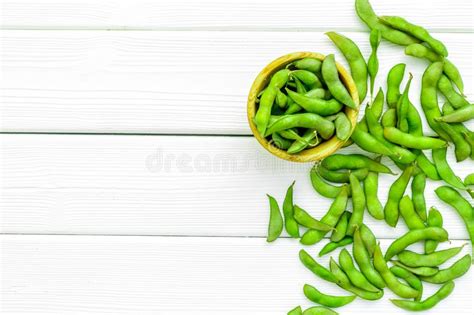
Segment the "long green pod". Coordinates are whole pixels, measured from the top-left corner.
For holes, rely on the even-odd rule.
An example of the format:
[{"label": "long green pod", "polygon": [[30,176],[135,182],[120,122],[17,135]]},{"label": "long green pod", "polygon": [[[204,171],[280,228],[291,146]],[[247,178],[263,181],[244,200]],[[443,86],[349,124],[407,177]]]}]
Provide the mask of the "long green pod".
[{"label": "long green pod", "polygon": [[378,178],[379,176],[377,172],[370,172],[367,176],[364,181],[364,190],[366,201],[367,210],[371,216],[378,220],[383,220],[384,216],[383,207],[378,197]]},{"label": "long green pod", "polygon": [[308,147],[312,147],[317,145],[318,143],[319,145],[320,140],[317,134],[317,131],[313,129],[307,129],[303,135],[301,140],[295,140],[289,148],[288,147],[287,153],[291,154],[295,154],[302,151]]},{"label": "long green pod", "polygon": [[334,134],[335,128],[333,123],[316,114],[312,113],[299,113],[299,114],[276,116],[274,122],[270,125],[268,127],[264,136],[268,136],[275,132],[277,132],[288,129],[299,127],[303,128],[316,129],[323,139],[328,139]]},{"label": "long green pod", "polygon": [[384,93],[381,87],[379,89],[373,101],[370,105],[370,108],[373,114],[377,121],[379,120],[383,112],[385,101]]},{"label": "long green pod", "polygon": [[353,243],[353,238],[349,236],[347,236],[345,237],[339,241],[335,242],[336,241],[332,241],[328,243],[322,248],[318,254],[319,257],[321,257],[331,252],[332,252],[338,248],[343,247],[352,243]]},{"label": "long green pod", "polygon": [[354,233],[355,229],[361,226],[363,221],[364,212],[366,204],[365,194],[359,180],[357,178],[354,174],[350,174],[350,182],[352,197],[352,203],[353,209],[352,214],[349,221],[347,230],[346,234],[352,236]]},{"label": "long green pod", "polygon": [[330,39],[337,47],[346,59],[349,65],[351,71],[351,75],[357,88],[359,97],[359,103],[362,103],[366,96],[367,92],[367,85],[368,71],[367,66],[360,50],[356,44],[350,39],[338,33],[334,32],[327,32],[326,34]]},{"label": "long green pod", "polygon": [[350,169],[354,170],[357,169],[366,168],[370,171],[375,172],[392,174],[392,171],[386,166],[378,161],[372,159],[364,155],[360,154],[336,154],[331,155],[327,157],[321,162],[321,166],[329,170],[333,170]]},{"label": "long green pod", "polygon": [[[448,186],[442,186],[435,189],[436,195],[443,201],[448,204],[457,211],[463,220],[466,226],[472,245],[474,245],[474,213],[474,209],[468,201],[464,198],[461,195],[458,191]],[[474,246],[473,247],[473,254],[474,252]]]},{"label": "long green pod", "polygon": [[441,301],[449,296],[454,289],[455,286],[454,282],[451,281],[446,283],[433,295],[423,301],[416,301],[393,299],[389,299],[393,304],[403,309],[410,311],[425,311],[430,309],[437,305]]},{"label": "long green pod", "polygon": [[469,158],[470,154],[471,154],[472,146],[466,138],[462,134],[464,130],[463,125],[459,123],[452,123],[440,122],[441,127],[449,136],[454,144],[455,148],[455,154],[457,162],[459,162]]},{"label": "long green pod", "polygon": [[[424,58],[432,62],[442,61],[443,57],[440,56],[433,51],[428,47],[422,44],[413,44],[405,47],[405,54],[419,58]],[[462,94],[464,91],[464,85],[461,74],[458,69],[453,63],[446,59],[444,59],[444,66],[443,70],[446,76],[452,81],[453,81],[461,92]]]},{"label": "long green pod", "polygon": [[358,146],[366,151],[378,154],[385,155],[394,155],[395,153],[378,140],[372,135],[362,129],[358,123],[355,128],[351,136],[351,138]]},{"label": "long green pod", "polygon": [[340,193],[344,186],[337,186],[327,183],[320,175],[316,166],[316,165],[311,169],[310,173],[310,177],[311,183],[315,191],[319,193],[321,195],[328,198],[336,198],[339,193]]},{"label": "long green pod", "polygon": [[392,266],[391,268],[390,266],[390,271],[397,277],[402,279],[406,281],[408,285],[412,286],[411,287],[419,292],[419,296],[415,297],[415,301],[417,301],[421,300],[423,292],[423,286],[422,282],[418,277],[407,270],[401,267],[397,266]]},{"label": "long green pod", "polygon": [[401,95],[397,103],[397,109],[398,113],[397,118],[397,127],[403,132],[409,132],[408,115],[409,109],[411,106],[408,96],[409,91],[413,77],[413,76],[410,72],[409,75],[409,79],[402,94]]},{"label": "long green pod", "polygon": [[381,41],[381,36],[382,36],[380,31],[376,29],[372,29],[370,33],[369,41],[372,50],[367,63],[368,72],[370,77],[370,92],[371,96],[373,95],[374,85],[376,76],[378,72],[379,66],[379,62],[377,56],[377,51]]},{"label": "long green pod", "polygon": [[437,273],[440,270],[436,267],[427,267],[423,266],[419,267],[410,267],[405,265],[401,262],[397,260],[392,260],[391,262],[395,265],[405,269],[418,276],[431,276]]},{"label": "long green pod", "polygon": [[474,118],[474,104],[470,104],[456,110],[449,114],[437,118],[437,121],[445,122],[449,123],[464,122],[470,120]]},{"label": "long green pod", "polygon": [[316,98],[309,97],[295,92],[287,88],[286,91],[288,94],[294,101],[308,112],[317,114],[323,116],[327,116],[332,115],[337,113],[341,110],[343,106],[340,102],[335,99],[327,100]]},{"label": "long green pod", "polygon": [[372,264],[370,256],[368,251],[365,246],[360,234],[358,228],[354,233],[353,253],[355,261],[356,261],[361,271],[370,282],[377,287],[381,289],[385,288],[385,283],[379,273],[375,269]]},{"label": "long green pod", "polygon": [[432,180],[439,180],[441,179],[439,175],[435,165],[430,161],[422,151],[420,151],[416,159],[416,164],[423,172],[426,176]]},{"label": "long green pod", "polygon": [[327,232],[333,230],[333,227],[323,223],[320,221],[312,217],[308,212],[297,205],[295,203],[294,208],[294,219],[301,225],[310,229],[318,230]]},{"label": "long green pod", "polygon": [[298,238],[299,236],[299,227],[294,217],[293,193],[293,189],[295,182],[294,182],[288,187],[282,207],[283,211],[285,228],[287,232],[291,237]]},{"label": "long green pod", "polygon": [[351,122],[344,112],[339,112],[334,122],[336,130],[336,137],[341,140],[344,141],[348,140],[350,138],[352,130],[352,124]]},{"label": "long green pod", "polygon": [[412,199],[415,210],[418,215],[421,219],[421,220],[426,221],[427,219],[426,201],[425,200],[424,193],[426,185],[426,175],[423,173],[419,173],[413,177],[411,188],[412,192]]},{"label": "long green pod", "polygon": [[319,59],[313,58],[304,58],[296,61],[290,64],[289,66],[293,66],[298,69],[302,70],[306,70],[311,72],[316,73],[320,72],[322,63]]},{"label": "long green pod", "polygon": [[401,63],[392,67],[389,71],[387,77],[387,91],[386,95],[388,107],[391,108],[396,108],[398,102],[401,95],[400,90],[400,86],[404,76],[406,65]]},{"label": "long green pod", "polygon": [[381,122],[382,126],[385,127],[396,127],[397,121],[397,116],[396,109],[394,108],[390,108],[382,115]]},{"label": "long green pod", "polygon": [[270,206],[270,216],[269,220],[268,231],[267,242],[272,242],[278,238],[283,230],[284,223],[283,220],[278,204],[274,197],[267,195],[269,200]]},{"label": "long green pod", "polygon": [[408,196],[404,196],[400,201],[399,206],[400,213],[404,220],[407,226],[410,230],[421,229],[422,229],[426,226],[425,225],[423,221],[418,215],[415,211],[415,209],[413,203],[409,197]]},{"label": "long green pod", "polygon": [[377,241],[375,236],[368,226],[364,224],[362,224],[359,229],[360,235],[365,247],[369,253],[370,257],[372,257],[375,250],[376,244],[377,246]]},{"label": "long green pod", "polygon": [[422,136],[423,134],[423,128],[420,114],[413,104],[409,101],[408,102],[407,120],[408,126],[408,133],[409,133],[416,136]]},{"label": "long green pod", "polygon": [[[431,207],[429,211],[429,212],[427,220],[427,225],[430,227],[439,227],[439,228],[443,227],[443,218],[441,214],[436,208],[432,207]],[[425,243],[424,247],[425,249],[425,253],[428,254],[433,253],[436,249],[439,243],[438,241],[434,240],[426,240]]]},{"label": "long green pod", "polygon": [[310,89],[317,88],[322,88],[322,84],[320,80],[316,74],[310,71],[306,70],[299,70],[301,69],[297,70],[291,71],[290,76],[295,77],[299,80],[307,87]]},{"label": "long green pod", "polygon": [[423,136],[417,136],[407,133],[403,132],[395,127],[384,128],[384,137],[389,141],[396,144],[409,148],[423,150],[443,148],[447,146],[446,141],[436,138],[429,137]]},{"label": "long green pod", "polygon": [[442,75],[443,69],[443,62],[434,62],[426,69],[423,75],[422,79],[421,98],[420,96],[421,105],[428,123],[431,128],[441,137],[446,141],[451,140],[449,136],[442,128],[436,118],[441,116],[441,113],[438,104],[437,86],[440,79]]},{"label": "long green pod", "polygon": [[339,255],[339,263],[341,268],[346,274],[353,285],[364,290],[372,292],[378,292],[379,290],[378,288],[372,285],[360,271],[356,269],[351,255],[346,249],[342,249]]},{"label": "long green pod", "polygon": [[428,254],[420,254],[409,250],[405,250],[401,252],[397,255],[400,261],[404,264],[410,267],[419,267],[423,266],[428,267],[437,267],[456,255],[461,252],[461,251],[465,245],[438,251]]},{"label": "long green pod", "polygon": [[363,299],[370,300],[376,300],[380,299],[383,295],[383,290],[376,292],[367,291],[354,286],[350,281],[350,280],[338,264],[334,260],[331,256],[330,261],[330,269],[337,281],[336,283],[342,288],[350,292],[355,294]]},{"label": "long green pod", "polygon": [[415,298],[419,295],[418,291],[405,284],[401,283],[389,269],[379,246],[376,246],[374,254],[374,263],[375,269],[379,272],[383,279],[389,289],[397,295],[404,298]]},{"label": "long green pod", "polygon": [[402,251],[410,245],[419,241],[429,239],[436,240],[442,242],[446,241],[448,238],[448,233],[444,229],[437,227],[426,227],[428,228],[413,230],[409,231],[399,238],[392,243],[386,251],[385,258],[387,261],[397,254]]},{"label": "long green pod", "polygon": [[383,38],[395,44],[406,46],[420,41],[406,33],[392,28],[380,22],[371,5],[368,0],[356,0],[355,5],[357,14],[362,21],[371,29],[376,29],[380,31]]},{"label": "long green pod", "polygon": [[346,88],[339,78],[339,74],[336,65],[335,58],[333,54],[328,54],[325,58],[322,65],[322,74],[323,78],[326,83],[329,90],[334,97],[336,99],[345,105],[356,110],[357,106]]},{"label": "long green pod", "polygon": [[345,211],[341,216],[339,219],[338,223],[336,224],[335,229],[332,234],[330,238],[332,242],[338,242],[342,240],[346,234],[349,220],[351,213],[347,211]]},{"label": "long green pod", "polygon": [[469,102],[461,95],[455,90],[449,78],[444,75],[442,75],[439,79],[438,84],[437,86],[440,92],[441,92],[454,108],[461,108],[465,106],[469,105]]},{"label": "long green pod", "polygon": [[418,39],[423,42],[426,42],[435,52],[444,57],[448,57],[448,51],[444,44],[440,41],[432,37],[428,31],[422,27],[411,23],[401,17],[395,16],[382,16],[378,18],[384,23],[390,26],[414,37]]},{"label": "long green pod", "polygon": [[450,185],[456,188],[460,189],[465,190],[466,188],[462,181],[454,172],[449,165],[446,159],[447,149],[445,148],[440,148],[432,150],[432,157],[438,173],[443,180]]},{"label": "long green pod", "polygon": [[364,180],[367,176],[369,172],[370,171],[366,168],[357,169],[353,170],[349,170],[333,171],[327,169],[321,165],[319,165],[318,170],[321,176],[326,180],[336,183],[348,183],[350,180],[350,176],[351,174],[355,176],[360,180]]},{"label": "long green pod", "polygon": [[343,306],[352,302],[356,297],[356,295],[346,296],[336,296],[325,294],[316,289],[315,287],[308,284],[305,284],[303,288],[304,295],[311,301],[318,304],[328,307],[336,308]]},{"label": "long green pod", "polygon": [[[334,201],[330,207],[327,213],[319,220],[323,223],[333,227],[337,224],[341,215],[343,214],[346,209],[348,198],[348,188],[344,186],[344,187]],[[304,234],[300,240],[301,243],[305,245],[312,245],[318,242],[325,236],[327,232],[310,229]]]},{"label": "long green pod", "polygon": [[328,269],[321,265],[310,255],[303,249],[301,249],[299,253],[299,258],[303,265],[308,269],[315,275],[324,280],[335,283],[336,281],[335,277],[333,275]]},{"label": "long green pod", "polygon": [[412,175],[414,168],[411,164],[404,170],[398,179],[394,181],[389,190],[388,198],[384,208],[385,221],[392,227],[396,226],[399,218],[399,204],[404,194]]},{"label": "long green pod", "polygon": [[431,276],[427,276],[421,277],[422,280],[429,283],[433,283],[438,284],[447,282],[455,279],[460,277],[466,273],[470,269],[471,263],[471,255],[467,254],[457,261],[452,265],[446,269],[440,270],[435,274]]}]

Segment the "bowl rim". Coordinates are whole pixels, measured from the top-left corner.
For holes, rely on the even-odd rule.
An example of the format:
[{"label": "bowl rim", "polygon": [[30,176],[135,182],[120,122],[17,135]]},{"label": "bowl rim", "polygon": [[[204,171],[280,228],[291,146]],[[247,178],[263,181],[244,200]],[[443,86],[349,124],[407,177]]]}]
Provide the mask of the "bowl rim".
[{"label": "bowl rim", "polygon": [[[278,148],[265,138],[260,135],[253,121],[257,108],[256,100],[258,95],[267,85],[269,80],[273,74],[279,70],[284,68],[290,63],[297,60],[309,57],[318,59],[324,61],[325,55],[314,52],[304,51],[306,52],[295,52],[284,55],[274,60],[264,67],[254,80],[249,92],[247,104],[247,117],[250,128],[254,136],[261,145],[270,153],[284,160],[295,162],[312,162],[319,161],[332,154],[342,147],[346,141],[338,140],[336,135],[313,148],[307,149],[295,154],[290,154],[285,151]],[[340,64],[336,61],[336,66],[341,80],[348,90],[356,105],[356,110],[345,106],[345,112],[352,124],[351,133],[354,131],[357,121],[360,106],[357,88],[349,72]]]}]

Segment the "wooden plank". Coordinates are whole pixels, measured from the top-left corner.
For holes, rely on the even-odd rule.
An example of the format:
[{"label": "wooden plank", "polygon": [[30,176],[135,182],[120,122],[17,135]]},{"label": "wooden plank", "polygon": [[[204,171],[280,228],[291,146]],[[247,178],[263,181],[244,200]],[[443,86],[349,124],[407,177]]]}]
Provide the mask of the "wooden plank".
[{"label": "wooden plank", "polygon": [[[1,23],[4,28],[20,28],[95,29],[217,29],[221,30],[248,29],[292,30],[337,29],[360,30],[366,28],[355,15],[354,0],[333,0],[327,5],[309,0],[286,1],[282,0],[262,0],[257,2],[249,0],[241,0],[219,1],[205,0],[198,3],[192,0],[164,1],[136,0],[107,0],[103,1],[85,0],[37,0],[33,1],[23,0],[2,0],[2,16]],[[395,7],[390,0],[372,1],[374,9],[379,15],[400,15],[431,30],[444,31],[465,31],[472,32],[472,21],[473,3],[468,0],[458,0],[454,2],[438,1],[433,2],[400,0]]]},{"label": "wooden plank", "polygon": [[[261,32],[174,32],[4,31],[2,38],[3,48],[1,52],[3,81],[0,91],[1,131],[14,132],[54,132],[208,134],[250,134],[246,117],[246,100],[248,91],[257,73],[270,61],[288,52],[310,50],[328,53],[337,51],[323,33]],[[421,76],[427,63],[404,55],[402,48],[383,43],[379,51],[380,67],[377,86],[385,87],[386,74],[395,63],[404,62],[415,77],[411,91],[411,100],[418,105]],[[472,36],[468,34],[445,34],[437,34],[450,48],[451,58],[461,70],[466,84],[466,92],[471,99],[474,90],[472,54]],[[365,56],[370,55],[367,33],[348,33],[360,46]],[[337,52],[337,58],[345,64],[341,55]]]},{"label": "wooden plank", "polygon": [[[296,305],[312,306],[302,293],[302,286],[307,283],[317,286],[319,290],[336,295],[346,295],[345,291],[311,274],[298,260],[299,245],[293,240],[280,240],[270,245],[261,239],[228,238],[120,237],[54,236],[5,236],[0,236],[3,252],[1,263],[2,269],[2,303],[0,307],[3,314],[23,313],[46,314],[56,313],[67,314],[111,314],[223,314],[283,314]],[[453,293],[427,314],[472,314],[473,271],[456,280],[456,287]],[[366,301],[359,299],[338,310],[343,314],[363,314],[400,313],[388,300],[396,296],[386,288],[383,299],[376,301]],[[437,290],[438,286],[426,284],[423,297],[427,297]],[[462,245],[462,240],[443,245],[439,248]],[[321,246],[312,247],[309,252],[315,257]],[[328,265],[328,257],[317,259],[323,265]],[[391,240],[382,240],[381,245],[385,248],[390,244]],[[470,252],[466,246],[462,253]]]},{"label": "wooden plank", "polygon": [[[319,218],[328,210],[331,200],[318,195],[313,191],[309,179],[310,164],[289,163],[271,156],[252,137],[130,136],[54,135],[2,135],[2,151],[0,167],[0,177],[3,181],[0,193],[0,206],[2,210],[1,233],[40,233],[146,235],[248,236],[266,237],[268,217],[268,202],[265,194],[269,193],[282,202],[287,186],[296,179],[295,202]],[[427,206],[438,206],[443,215],[446,227],[452,239],[468,239],[467,233],[462,221],[454,211],[439,201],[433,190],[442,182],[429,182],[426,191]],[[395,230],[367,215],[366,222],[381,237],[387,238],[404,233],[407,228],[402,220]],[[457,174],[464,176],[473,166],[472,160],[456,164],[450,152],[449,161]],[[385,202],[390,185],[396,177],[383,174],[380,180],[380,199]],[[342,152],[358,152],[354,147]]]}]

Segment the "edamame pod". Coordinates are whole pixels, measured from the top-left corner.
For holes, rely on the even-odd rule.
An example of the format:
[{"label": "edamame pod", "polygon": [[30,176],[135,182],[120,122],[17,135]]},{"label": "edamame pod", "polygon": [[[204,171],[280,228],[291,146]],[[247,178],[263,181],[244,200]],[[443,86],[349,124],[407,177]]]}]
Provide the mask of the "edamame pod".
[{"label": "edamame pod", "polygon": [[435,138],[423,136],[417,136],[407,133],[405,133],[398,129],[394,127],[388,127],[384,129],[384,137],[389,141],[403,146],[409,148],[417,149],[421,150],[434,149],[442,148],[447,146],[447,143],[443,140]]},{"label": "edamame pod", "polygon": [[411,200],[408,196],[404,196],[400,201],[399,206],[400,213],[404,220],[407,226],[410,230],[421,229],[425,228],[425,226],[423,220],[419,217],[415,211],[414,205],[413,204]]},{"label": "edamame pod", "polygon": [[428,254],[420,254],[409,250],[405,250],[401,252],[397,255],[400,261],[405,265],[411,267],[423,267],[421,266],[430,267],[437,267],[456,255],[463,249],[464,245],[458,247],[442,250]]},{"label": "edamame pod", "polygon": [[303,265],[307,268],[314,274],[320,278],[329,282],[331,282],[335,283],[336,279],[332,273],[327,269],[321,265],[313,258],[303,249],[301,249],[299,253],[299,258]]},{"label": "edamame pod", "polygon": [[333,229],[333,227],[329,226],[314,218],[306,211],[298,206],[299,205],[294,205],[294,219],[301,225],[310,229],[318,230],[327,232]]},{"label": "edamame pod", "polygon": [[[441,214],[438,210],[433,207],[431,207],[428,216],[427,223],[429,227],[437,227],[441,228],[443,225],[443,219]],[[434,240],[426,240],[425,243],[425,253],[428,254],[434,252],[437,247],[439,242]]]},{"label": "edamame pod", "polygon": [[391,302],[395,305],[403,309],[411,311],[423,311],[428,310],[432,308],[437,305],[440,301],[444,299],[451,294],[454,288],[454,282],[451,281],[444,284],[436,293],[425,300],[421,302],[415,300],[415,301],[392,299],[391,298]]},{"label": "edamame pod", "polygon": [[308,112],[317,114],[322,116],[326,116],[335,114],[341,111],[343,106],[340,102],[335,99],[327,100],[316,98],[314,98],[299,94],[288,89],[285,90],[288,94],[294,101]]},{"label": "edamame pod", "polygon": [[305,70],[295,70],[290,73],[291,76],[295,77],[299,80],[307,87],[311,89],[316,88],[322,88],[322,84],[317,76],[317,75],[312,72]]},{"label": "edamame pod", "polygon": [[396,226],[399,216],[399,204],[404,194],[409,182],[413,172],[414,168],[411,164],[404,170],[398,179],[394,181],[389,190],[387,202],[384,208],[385,221],[392,227]]},{"label": "edamame pod", "polygon": [[355,229],[361,226],[363,221],[364,212],[366,203],[365,196],[363,189],[359,181],[355,175],[351,173],[349,177],[351,189],[353,210],[348,225],[346,234],[352,236],[354,233]]},{"label": "edamame pod", "polygon": [[287,315],[302,315],[303,313],[303,312],[300,306],[298,306],[288,312]]},{"label": "edamame pod", "polygon": [[337,196],[341,191],[343,186],[338,186],[332,185],[326,182],[319,174],[316,166],[316,163],[311,170],[310,173],[310,179],[313,187],[315,191],[316,191],[321,195],[328,198],[336,198]]},{"label": "edamame pod", "polygon": [[268,136],[275,132],[279,132],[280,131],[297,127],[307,128],[312,129],[316,129],[323,139],[328,139],[334,134],[335,128],[333,123],[316,114],[312,113],[303,113],[299,114],[288,115],[278,116],[275,117],[276,120],[270,125],[268,127],[264,136]]},{"label": "edamame pod", "polygon": [[399,261],[395,260],[390,261],[395,265],[405,269],[418,276],[431,276],[437,273],[439,268],[435,267],[427,267],[423,266],[419,267],[410,267],[405,265]]},{"label": "edamame pod", "polygon": [[[383,220],[384,216],[383,207],[378,197],[378,172],[370,172],[367,176],[364,181],[364,191],[366,199],[367,209],[371,216],[378,220]],[[377,159],[380,160],[380,157]]]},{"label": "edamame pod", "polygon": [[474,104],[470,104],[458,109],[449,114],[440,117],[435,120],[450,123],[462,122],[470,120],[474,118]]},{"label": "edamame pod", "polygon": [[338,315],[338,313],[328,308],[321,306],[315,306],[307,309],[303,312],[303,315]]},{"label": "edamame pod", "polygon": [[270,206],[270,217],[269,221],[268,230],[267,242],[272,242],[277,239],[280,235],[283,229],[283,219],[281,215],[280,210],[276,201],[274,197],[267,195],[269,200]]},{"label": "edamame pod", "polygon": [[351,108],[355,109],[357,108],[356,104],[349,93],[344,85],[340,80],[338,71],[336,65],[335,59],[333,54],[331,54],[326,56],[323,62],[322,67],[322,74],[323,78],[326,83],[329,90],[334,97],[339,101],[345,105]]},{"label": "edamame pod", "polygon": [[349,279],[352,284],[357,287],[370,292],[378,292],[379,289],[371,284],[360,271],[356,269],[353,262],[352,257],[346,249],[342,249],[339,255],[339,262],[341,269],[345,272]]},{"label": "edamame pod", "polygon": [[393,174],[391,170],[386,166],[381,163],[361,154],[332,154],[324,159],[321,163],[321,166],[329,170],[334,170],[349,169],[353,170],[357,169],[366,168],[370,171],[381,173]]},{"label": "edamame pod", "polygon": [[370,257],[372,257],[375,250],[375,248],[377,244],[375,236],[371,230],[364,224],[362,224],[359,229],[360,235],[365,247],[369,253]]},{"label": "edamame pod", "polygon": [[332,171],[325,168],[320,165],[319,165],[318,169],[321,176],[325,179],[332,182],[339,183],[348,183],[350,180],[350,174],[352,174],[357,177],[356,178],[360,180],[364,180],[367,176],[369,172],[370,171],[366,168],[358,169],[354,170]]},{"label": "edamame pod", "polygon": [[439,149],[434,149],[432,152],[432,157],[438,173],[443,180],[447,183],[456,188],[464,190],[466,189],[461,179],[457,176],[456,176],[446,160],[446,156],[447,150],[446,148],[441,148]]},{"label": "edamame pod", "polygon": [[341,215],[337,224],[336,223],[335,229],[332,234],[331,237],[331,241],[334,242],[338,242],[342,240],[346,234],[349,220],[351,213],[346,211]]},{"label": "edamame pod", "polygon": [[370,282],[377,287],[381,289],[385,288],[385,283],[380,275],[374,268],[371,261],[369,253],[365,246],[358,229],[354,233],[353,253],[355,261],[356,261],[361,271]]},{"label": "edamame pod", "polygon": [[318,304],[325,306],[334,308],[343,306],[353,301],[356,297],[356,295],[346,296],[338,296],[328,295],[321,292],[314,287],[306,283],[303,288],[304,295],[311,301]]},{"label": "edamame pod", "polygon": [[413,177],[411,188],[412,192],[412,199],[415,210],[417,214],[423,222],[427,220],[426,208],[426,204],[424,194],[426,183],[426,175],[423,173],[419,173]]},{"label": "edamame pod", "polygon": [[452,85],[451,81],[444,75],[442,75],[439,79],[438,83],[438,87],[441,93],[443,94],[453,107],[457,108],[461,108],[465,106],[469,105],[469,103],[463,96],[456,92]]},{"label": "edamame pod", "polygon": [[400,86],[404,76],[406,65],[401,63],[392,67],[389,72],[387,76],[387,103],[389,108],[397,108],[397,103],[401,95],[400,90]]},{"label": "edamame pod", "polygon": [[369,42],[370,40],[370,45],[372,50],[368,60],[368,64],[367,65],[370,78],[370,93],[372,97],[373,93],[375,78],[377,74],[379,67],[379,62],[377,56],[377,51],[381,41],[381,33],[380,31],[376,29],[372,29],[370,33]]},{"label": "edamame pod", "polygon": [[446,269],[440,270],[435,274],[431,276],[427,276],[420,278],[424,281],[430,283],[434,283],[438,284],[447,282],[455,279],[460,277],[466,273],[470,269],[471,263],[471,257],[468,253],[448,268]]},{"label": "edamame pod", "polygon": [[353,243],[353,241],[352,237],[346,236],[348,237],[345,237],[341,240],[336,242],[332,241],[328,243],[322,248],[318,254],[319,257],[321,257],[337,249],[338,248],[343,247],[352,243]]},{"label": "edamame pod", "polygon": [[349,139],[351,135],[352,128],[352,124],[348,117],[346,116],[344,112],[339,112],[334,122],[336,131],[336,135],[338,139],[345,141]]},{"label": "edamame pod", "polygon": [[294,181],[288,188],[286,194],[283,204],[282,209],[283,207],[284,222],[286,231],[291,237],[298,238],[299,236],[299,227],[294,217],[293,193],[293,188],[295,183]]},{"label": "edamame pod", "polygon": [[416,157],[416,162],[417,166],[421,169],[426,176],[432,180],[439,180],[441,179],[434,164],[426,157],[424,153],[420,151],[417,158]]},{"label": "edamame pod", "polygon": [[397,266],[393,266],[389,269],[395,276],[402,279],[406,281],[408,285],[412,286],[411,287],[419,292],[419,295],[415,298],[415,302],[421,300],[422,295],[423,291],[423,285],[421,281],[418,277],[407,270],[401,267]]},{"label": "edamame pod", "polygon": [[388,148],[373,136],[367,132],[362,130],[359,124],[357,124],[350,138],[361,148],[369,152],[385,155],[393,155],[395,154],[392,150]]},{"label": "edamame pod", "polygon": [[307,70],[316,73],[320,72],[322,63],[320,60],[313,58],[304,58],[294,62],[289,65],[294,65],[296,69]]}]

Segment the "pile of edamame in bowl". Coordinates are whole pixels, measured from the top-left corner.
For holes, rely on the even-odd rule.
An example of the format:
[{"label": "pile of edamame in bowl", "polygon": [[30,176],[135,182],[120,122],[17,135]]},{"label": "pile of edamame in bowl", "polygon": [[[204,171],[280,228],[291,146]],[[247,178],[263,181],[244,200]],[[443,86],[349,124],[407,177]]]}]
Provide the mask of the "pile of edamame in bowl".
[{"label": "pile of edamame in bowl", "polygon": [[[297,305],[288,315],[339,314],[335,309],[345,306],[343,310],[350,314],[350,303],[358,298],[373,301],[383,298],[385,289],[391,291],[398,297],[390,300],[395,307],[410,311],[425,311],[435,307],[455,291],[455,281],[467,273],[473,261],[470,254],[462,255],[463,246],[438,250],[438,244],[449,241],[448,229],[444,228],[442,212],[453,211],[462,219],[471,241],[471,251],[474,240],[474,174],[467,171],[462,179],[455,173],[447,161],[448,146],[453,147],[456,161],[474,160],[474,132],[463,123],[474,118],[474,105],[465,98],[463,81],[459,70],[448,58],[448,48],[423,28],[399,16],[377,16],[368,0],[355,0],[355,12],[370,30],[371,53],[366,60],[355,42],[341,34],[330,32],[326,34],[346,59],[364,111],[361,119],[353,126],[343,110],[347,107],[356,109],[358,105],[350,96],[346,85],[342,83],[337,71],[333,54],[329,54],[322,60],[306,58],[290,62],[286,67],[275,72],[259,95],[256,113],[251,122],[262,137],[281,150],[294,154],[319,145],[333,136],[344,142],[344,146],[358,146],[363,153],[355,154],[334,153],[315,163],[309,173],[311,184],[319,196],[334,200],[326,214],[320,218],[316,218],[293,202],[294,182],[289,186],[280,206],[275,198],[269,195],[270,214],[267,242],[278,240],[284,230],[291,237],[299,240],[302,245],[310,246],[320,242],[326,243],[319,253],[319,257],[331,254],[338,248],[340,254],[332,256],[328,266],[321,265],[310,252],[311,247],[300,250],[299,257],[302,264],[321,281],[326,281],[347,291],[347,295],[333,296],[321,291],[315,285],[305,284],[301,291],[314,306],[304,309]],[[418,111],[409,98],[412,76],[403,64],[395,64],[388,72],[386,90],[374,86],[378,70],[378,46],[382,40],[401,46],[405,53],[426,66],[421,81],[420,100],[422,111]],[[390,244],[384,253],[376,237],[363,218],[368,215],[394,228],[403,220],[409,231]],[[378,197],[378,180],[381,173],[394,176],[384,205]],[[438,185],[435,192],[440,201],[437,206],[427,205],[425,198],[425,187],[428,180]],[[438,285],[436,293],[429,295],[423,294],[423,283]],[[424,116],[435,137],[424,134],[421,115]],[[390,169],[383,160],[391,160],[397,169]],[[423,250],[414,251],[409,247],[420,243]],[[364,100],[369,93],[371,100]]]}]

